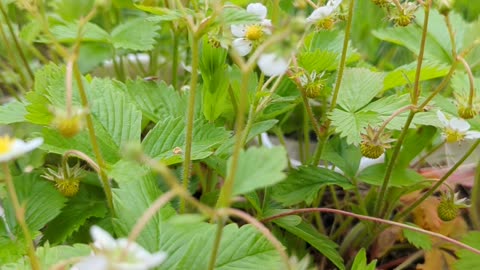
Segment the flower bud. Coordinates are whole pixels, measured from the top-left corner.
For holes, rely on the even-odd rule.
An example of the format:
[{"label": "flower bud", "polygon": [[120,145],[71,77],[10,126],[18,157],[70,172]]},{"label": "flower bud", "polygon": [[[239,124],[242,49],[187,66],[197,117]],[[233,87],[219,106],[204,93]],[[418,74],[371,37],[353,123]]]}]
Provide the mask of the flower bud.
[{"label": "flower bud", "polygon": [[84,125],[84,117],[85,111],[82,109],[71,110],[73,111],[69,113],[65,111],[57,109],[54,109],[54,118],[52,122],[52,126],[59,131],[60,134],[65,137],[68,138],[74,137],[76,135],[83,129]]},{"label": "flower bud", "polygon": [[434,3],[440,14],[445,15],[447,15],[452,9],[454,2],[454,0],[435,0]]}]

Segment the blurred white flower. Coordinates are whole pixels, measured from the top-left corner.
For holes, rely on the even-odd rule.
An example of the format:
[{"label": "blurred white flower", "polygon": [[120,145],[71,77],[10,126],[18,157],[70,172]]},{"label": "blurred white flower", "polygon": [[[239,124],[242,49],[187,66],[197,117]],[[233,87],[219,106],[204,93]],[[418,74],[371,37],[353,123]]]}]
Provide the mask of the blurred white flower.
[{"label": "blurred white flower", "polygon": [[480,139],[480,132],[476,131],[469,131],[471,125],[466,121],[462,119],[454,117],[448,120],[445,115],[441,111],[437,111],[437,115],[442,125],[443,130],[442,135],[448,143],[463,141],[465,139]]},{"label": "blurred white flower", "polygon": [[122,238],[116,240],[107,232],[97,226],[92,226],[90,230],[91,235],[94,241],[93,245],[94,249],[94,255],[87,257],[72,267],[72,270],[108,270],[112,269],[125,270],[147,270],[155,267],[161,264],[167,257],[166,253],[162,252],[150,253],[135,242],[128,243],[128,239]]},{"label": "blurred white flower", "polygon": [[0,162],[6,162],[16,158],[26,153],[31,151],[40,146],[43,142],[43,138],[35,138],[28,142],[19,139],[13,138],[7,135],[5,135],[0,137]]},{"label": "blurred white flower", "polygon": [[272,25],[270,20],[266,19],[267,12],[267,8],[263,4],[259,3],[252,3],[247,6],[246,11],[259,17],[261,21],[259,24],[252,24],[232,25],[231,30],[232,34],[237,38],[233,40],[233,48],[240,54],[238,55],[244,56],[250,53],[255,43],[259,42],[262,38],[264,34],[270,35],[271,33],[270,29]]},{"label": "blurred white flower", "polygon": [[307,23],[316,23],[329,17],[333,12],[342,2],[342,0],[329,0],[326,5],[318,8],[313,11],[310,16],[306,19]]},{"label": "blurred white flower", "polygon": [[271,77],[274,76],[279,76],[284,74],[287,70],[289,65],[288,60],[274,53],[265,53],[260,56],[258,60],[257,64],[262,72],[266,75]]}]

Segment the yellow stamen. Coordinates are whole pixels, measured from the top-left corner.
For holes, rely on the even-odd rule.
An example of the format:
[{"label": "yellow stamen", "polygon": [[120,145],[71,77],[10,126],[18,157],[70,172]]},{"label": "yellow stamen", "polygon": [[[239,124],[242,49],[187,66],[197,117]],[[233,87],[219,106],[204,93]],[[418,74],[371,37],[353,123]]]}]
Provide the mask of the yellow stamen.
[{"label": "yellow stamen", "polygon": [[448,143],[452,143],[461,141],[465,138],[465,134],[460,132],[459,131],[447,128],[445,131],[445,134],[446,140]]},{"label": "yellow stamen", "polygon": [[263,35],[263,30],[261,26],[257,25],[252,25],[247,27],[245,36],[248,40],[253,41],[259,40]]},{"label": "yellow stamen", "polygon": [[0,137],[0,154],[3,154],[9,152],[12,147],[14,140],[12,139],[7,135]]}]

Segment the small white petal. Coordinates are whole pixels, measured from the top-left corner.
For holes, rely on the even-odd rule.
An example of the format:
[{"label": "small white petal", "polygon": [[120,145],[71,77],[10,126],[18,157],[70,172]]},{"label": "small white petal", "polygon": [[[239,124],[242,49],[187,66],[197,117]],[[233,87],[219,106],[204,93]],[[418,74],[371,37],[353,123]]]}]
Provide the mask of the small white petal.
[{"label": "small white petal", "polygon": [[5,162],[13,159],[33,150],[39,147],[43,142],[43,138],[35,138],[28,142],[24,142],[23,140],[18,139],[14,139],[14,140],[9,151],[0,155],[0,162]]},{"label": "small white petal", "polygon": [[266,19],[261,22],[262,30],[265,34],[270,35],[272,34],[271,30],[272,26],[271,20],[268,20]]},{"label": "small white petal", "polygon": [[465,135],[465,138],[468,139],[479,139],[480,137],[480,132],[476,131],[467,131]]},{"label": "small white petal", "polygon": [[145,260],[144,261],[147,267],[155,267],[159,265],[164,262],[167,257],[167,254],[164,252],[156,252],[158,253],[151,254],[151,256]]},{"label": "small white petal", "polygon": [[449,126],[449,122],[446,117],[444,113],[440,111],[437,111],[437,116],[439,120],[444,127],[448,127]]},{"label": "small white petal", "polygon": [[287,71],[288,67],[288,61],[281,57],[273,53],[269,53],[267,54],[263,54],[260,56],[257,64],[263,73],[268,76],[278,76],[283,74]]},{"label": "small white petal", "polygon": [[102,256],[89,256],[82,260],[71,268],[71,270],[108,270],[108,262],[106,258]]},{"label": "small white petal", "polygon": [[469,130],[470,128],[470,126],[468,122],[462,119],[456,118],[452,118],[451,120],[450,118],[449,126],[453,129],[461,132],[465,132]]},{"label": "small white petal", "polygon": [[331,6],[334,7],[335,10],[342,2],[342,0],[329,0],[327,4],[327,6]]},{"label": "small white petal", "polygon": [[324,19],[332,14],[334,10],[334,7],[330,6],[322,6],[313,11],[310,16],[306,19],[307,23],[315,23],[323,19]]},{"label": "small white petal", "polygon": [[234,36],[239,38],[244,37],[245,37],[247,27],[245,26],[247,25],[231,25],[231,31]]},{"label": "small white petal", "polygon": [[262,20],[266,18],[267,13],[267,9],[263,4],[259,3],[251,3],[253,4],[249,4],[246,9],[247,12],[250,13],[257,15]]},{"label": "small white petal", "polygon": [[104,250],[112,250],[116,248],[117,248],[117,243],[115,239],[107,232],[101,228],[95,225],[90,228],[90,233],[94,241],[94,245],[98,248]]},{"label": "small white petal", "polygon": [[240,56],[244,56],[251,52],[253,46],[252,42],[246,39],[242,38],[237,38],[239,39],[235,39],[232,44],[234,48],[238,53]]}]

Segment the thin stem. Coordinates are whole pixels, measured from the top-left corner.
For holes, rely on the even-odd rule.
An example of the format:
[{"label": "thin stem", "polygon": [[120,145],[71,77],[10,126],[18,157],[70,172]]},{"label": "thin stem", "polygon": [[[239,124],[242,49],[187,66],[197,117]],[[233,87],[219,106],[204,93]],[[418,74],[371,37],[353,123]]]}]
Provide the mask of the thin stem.
[{"label": "thin stem", "polygon": [[35,253],[35,249],[32,237],[26,223],[25,216],[25,211],[20,204],[19,200],[16,193],[14,184],[8,164],[6,162],[2,162],[2,168],[4,172],[5,182],[7,187],[7,191],[11,200],[15,213],[16,218],[23,232],[28,249],[27,251],[28,253],[30,263],[33,270],[40,270],[40,263]]},{"label": "thin stem", "polygon": [[72,107],[73,87],[73,67],[75,59],[75,57],[71,57],[67,62],[66,69],[66,77],[65,81],[66,93],[65,97],[66,109],[66,114],[69,119],[72,115]]},{"label": "thin stem", "polygon": [[[190,35],[191,40],[192,62],[192,68],[190,84],[189,97],[187,115],[186,131],[185,140],[185,153],[183,167],[183,186],[185,190],[188,190],[190,178],[191,168],[191,155],[192,149],[193,131],[195,107],[196,90],[197,86],[198,77],[199,53],[199,47],[198,40],[192,32]],[[181,198],[180,205],[180,213],[185,213],[185,201]]]},{"label": "thin stem", "polygon": [[417,207],[425,200],[433,194],[457,169],[475,150],[480,143],[480,139],[477,139],[476,141],[470,148],[462,157],[462,158],[449,169],[449,171],[444,174],[441,179],[426,192],[422,195],[422,197],[417,200],[411,205],[406,209],[396,215],[395,220],[399,220],[407,215]]},{"label": "thin stem", "polygon": [[[172,72],[171,83],[175,90],[180,91],[179,87],[178,86],[178,74],[177,74],[179,62],[179,36],[176,32],[175,29],[172,29],[173,37],[172,59]],[[174,28],[173,24],[171,28]]]},{"label": "thin stem", "polygon": [[253,226],[266,237],[279,253],[283,260],[287,269],[291,270],[292,268],[290,264],[288,255],[285,251],[285,249],[281,242],[277,239],[275,237],[262,223],[253,217],[242,211],[235,209],[229,208],[224,209],[219,209],[219,215],[225,213],[230,216],[235,216],[242,219],[247,222]]},{"label": "thin stem", "polygon": [[262,220],[263,223],[269,222],[276,219],[287,216],[293,215],[297,215],[303,213],[307,213],[320,212],[338,214],[353,217],[362,220],[370,221],[378,223],[390,225],[431,236],[442,240],[480,255],[480,250],[463,243],[459,241],[446,236],[439,233],[433,232],[427,230],[393,221],[374,217],[351,213],[351,212],[336,209],[328,208],[302,208],[279,214]]},{"label": "thin stem", "polygon": [[395,145],[392,155],[390,159],[386,170],[381,188],[378,195],[377,202],[375,205],[374,212],[376,215],[380,215],[382,211],[382,205],[385,209],[389,208],[387,206],[388,203],[385,194],[387,190],[395,164],[400,152],[401,147],[406,136],[410,125],[413,120],[416,111],[411,110],[400,135]]},{"label": "thin stem", "polygon": [[30,67],[25,55],[17,38],[14,31],[7,13],[6,12],[4,8],[3,3],[0,3],[0,11],[4,17],[8,28],[16,47],[20,57],[29,75],[31,80],[35,79],[34,78],[34,75]]},{"label": "thin stem", "polygon": [[469,65],[465,59],[461,56],[459,54],[456,59],[462,63],[467,73],[469,81],[469,87],[470,85],[469,91],[469,95],[468,104],[471,109],[472,107],[475,94],[474,79],[474,77],[472,71]]},{"label": "thin stem", "polygon": [[449,71],[446,76],[445,76],[441,82],[432,92],[425,100],[419,107],[418,105],[418,110],[421,110],[426,107],[431,100],[447,86],[456,69],[458,62],[459,61],[454,61]]},{"label": "thin stem", "polygon": [[[99,175],[105,194],[107,200],[107,204],[111,211],[113,216],[115,216],[114,206],[113,205],[112,192],[108,178],[105,172],[106,165],[101,152],[95,132],[94,127],[93,120],[91,114],[87,113],[85,117],[90,140],[99,168]],[[79,92],[83,108],[88,108],[89,104],[85,89],[83,84],[82,77],[77,64],[75,62],[73,69],[74,75],[77,82]]]},{"label": "thin stem", "polygon": [[421,41],[419,54],[417,60],[416,75],[415,73],[414,87],[413,91],[414,93],[412,97],[412,103],[413,105],[417,105],[418,100],[421,94],[420,81],[421,69],[423,61],[426,41],[427,38],[429,17],[430,11],[430,4],[426,4],[424,9],[425,13],[423,25]]},{"label": "thin stem", "polygon": [[89,156],[82,152],[77,150],[68,150],[63,154],[63,158],[66,159],[67,159],[71,156],[73,156],[81,159],[89,164],[91,168],[95,170],[98,174],[100,170],[100,167],[94,161],[94,160],[89,157]]},{"label": "thin stem", "polygon": [[219,217],[217,221],[217,228],[216,232],[213,246],[212,251],[209,262],[208,269],[209,270],[213,270],[215,267],[216,260],[220,246],[224,226],[225,222],[225,218]]},{"label": "thin stem", "polygon": [[448,12],[445,16],[445,21],[449,35],[450,40],[452,48],[452,52],[453,60],[454,60],[454,62],[457,57],[456,45],[454,32],[450,20],[450,19]]},{"label": "thin stem", "polygon": [[476,230],[480,230],[480,161],[477,163],[474,184],[472,189],[471,198],[470,216],[473,226]]},{"label": "thin stem", "polygon": [[16,69],[19,76],[21,80],[24,84],[27,87],[28,83],[23,71],[22,70],[20,65],[17,61],[17,59],[14,54],[12,50],[8,39],[5,32],[4,31],[3,27],[0,27],[0,35],[1,35],[4,42],[3,43],[5,47],[7,55],[13,66]]},{"label": "thin stem", "polygon": [[403,113],[414,108],[416,106],[412,105],[408,105],[401,108],[396,111],[384,121],[381,127],[379,128],[378,129],[374,137],[374,140],[378,139],[378,138],[383,132],[389,123],[396,117],[402,113]]},{"label": "thin stem", "polygon": [[152,203],[149,207],[138,220],[132,229],[130,233],[128,238],[128,242],[131,243],[135,241],[148,223],[156,214],[160,209],[177,195],[177,190],[173,189],[163,194]]},{"label": "thin stem", "polygon": [[446,141],[442,141],[442,142],[435,146],[424,155],[418,159],[418,161],[414,163],[414,164],[409,167],[414,168],[415,168],[422,165],[423,162],[425,162],[426,158],[430,156],[434,153],[439,149],[445,145]]},{"label": "thin stem", "polygon": [[398,0],[392,0],[392,1],[400,12],[401,13],[403,14],[403,8]]},{"label": "thin stem", "polygon": [[392,270],[402,270],[406,268],[417,260],[424,256],[425,255],[425,251],[424,250],[420,250],[411,255],[404,261]]},{"label": "thin stem", "polygon": [[236,171],[238,167],[238,163],[240,152],[243,147],[243,132],[245,117],[245,109],[247,101],[247,95],[248,81],[250,70],[242,71],[241,85],[239,93],[239,103],[236,120],[235,127],[235,143],[233,152],[232,157],[230,169],[227,175],[223,186],[220,192],[220,196],[217,202],[217,207],[229,207],[231,198],[233,192],[233,188],[235,179]]}]

